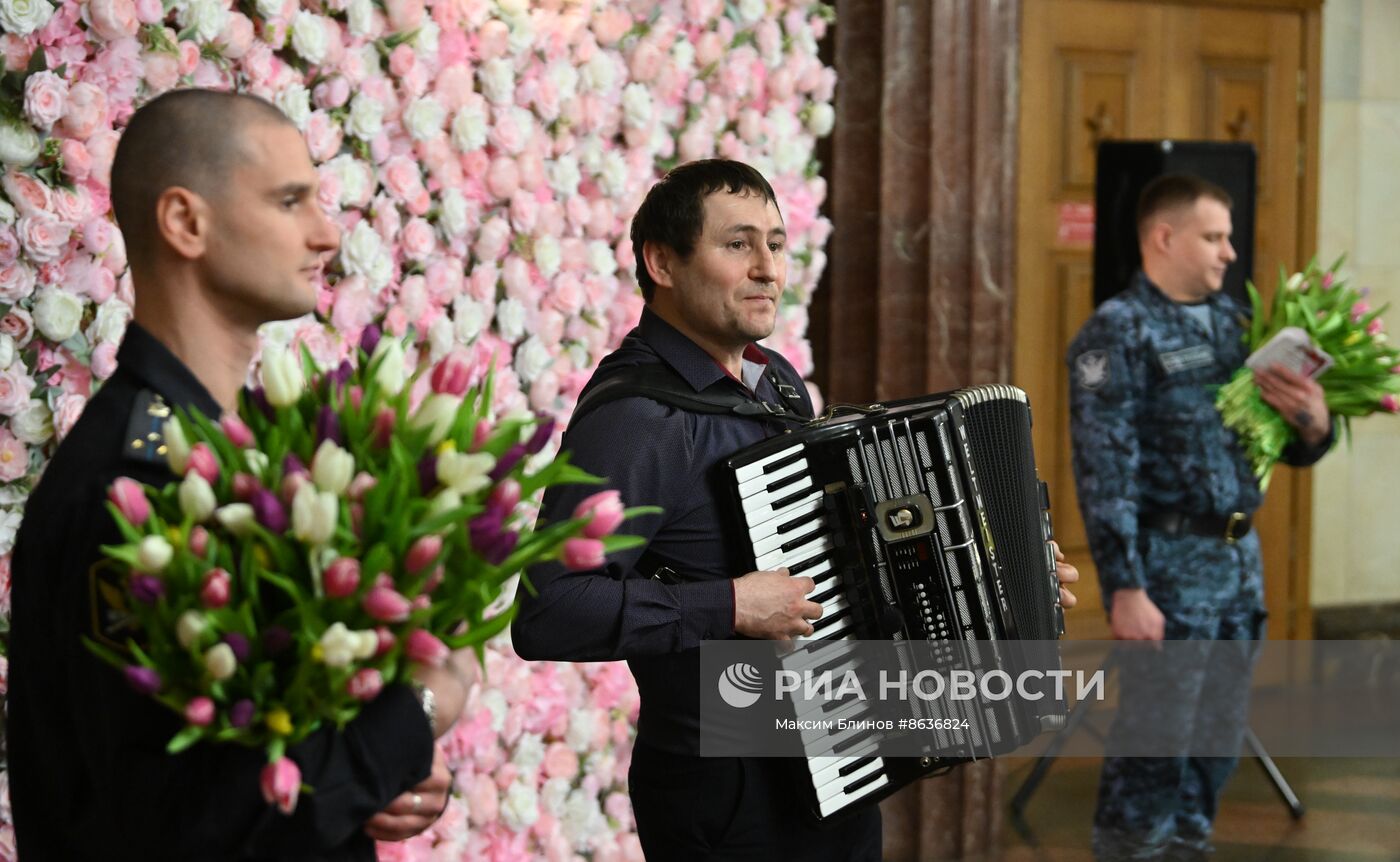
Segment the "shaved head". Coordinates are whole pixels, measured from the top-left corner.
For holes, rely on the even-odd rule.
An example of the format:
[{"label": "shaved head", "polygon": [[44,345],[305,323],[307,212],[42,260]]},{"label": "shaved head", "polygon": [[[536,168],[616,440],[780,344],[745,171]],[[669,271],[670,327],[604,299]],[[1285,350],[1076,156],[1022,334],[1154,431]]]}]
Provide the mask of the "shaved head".
[{"label": "shaved head", "polygon": [[112,205],[133,264],[147,264],[156,246],[156,204],[161,195],[170,187],[182,187],[214,202],[226,191],[233,169],[246,161],[245,131],[254,125],[277,124],[292,126],[291,121],[273,104],[252,95],[197,89],[171,91],[144,105],[133,116],[120,141],[113,162],[111,182]]}]

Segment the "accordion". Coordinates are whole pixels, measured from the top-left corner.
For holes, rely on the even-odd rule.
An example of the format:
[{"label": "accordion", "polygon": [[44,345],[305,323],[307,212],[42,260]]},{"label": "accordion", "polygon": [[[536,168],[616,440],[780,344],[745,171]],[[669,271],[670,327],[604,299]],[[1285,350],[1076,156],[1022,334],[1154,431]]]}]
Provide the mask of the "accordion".
[{"label": "accordion", "polygon": [[[825,651],[829,642],[882,640],[906,643],[912,650],[901,655],[943,657],[1015,673],[1019,661],[1016,641],[1054,642],[1063,632],[1048,512],[1048,494],[1035,469],[1028,397],[1014,386],[990,385],[858,408],[835,408],[819,420],[741,451],[725,462],[735,510],[756,570],[787,569],[817,582],[809,598],[824,608],[811,636],[794,639]],[[819,821],[831,819],[887,796],[905,784],[963,762],[1009,753],[1039,734],[1064,726],[1064,701],[1049,698],[960,707],[912,700],[906,707],[928,740],[923,756],[881,757],[875,739],[860,730],[815,733],[803,738],[805,786],[810,810]],[[856,705],[831,704],[849,717]]]}]

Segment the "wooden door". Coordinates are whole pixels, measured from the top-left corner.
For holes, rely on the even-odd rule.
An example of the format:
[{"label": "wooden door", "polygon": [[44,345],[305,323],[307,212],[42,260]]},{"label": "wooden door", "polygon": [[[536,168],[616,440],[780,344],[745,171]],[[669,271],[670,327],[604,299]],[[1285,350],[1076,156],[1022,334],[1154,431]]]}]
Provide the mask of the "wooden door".
[{"label": "wooden door", "polygon": [[[1080,608],[1072,614],[1068,634],[1081,638],[1109,637],[1075,494],[1068,431],[1068,377],[1063,358],[1069,342],[1092,311],[1092,241],[1082,228],[1092,214],[1095,151],[1099,140],[1161,138],[1252,141],[1259,151],[1259,197],[1256,213],[1255,280],[1267,289],[1280,264],[1291,269],[1299,266],[1299,203],[1301,152],[1302,13],[1295,10],[1229,9],[1120,0],[1025,0],[1023,11],[1019,149],[1015,382],[1029,393],[1035,416],[1035,444],[1040,470],[1052,488],[1052,514],[1063,549],[1085,575]],[[1297,636],[1306,624],[1306,485],[1293,471],[1281,470],[1275,478],[1258,526],[1265,548],[1266,585],[1273,636]]]}]

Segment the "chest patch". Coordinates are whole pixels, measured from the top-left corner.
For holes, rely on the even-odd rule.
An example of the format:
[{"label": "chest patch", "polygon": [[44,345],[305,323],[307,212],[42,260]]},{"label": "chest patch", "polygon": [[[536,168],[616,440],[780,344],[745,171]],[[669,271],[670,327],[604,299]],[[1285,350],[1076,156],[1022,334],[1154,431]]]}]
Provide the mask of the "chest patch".
[{"label": "chest patch", "polygon": [[1164,371],[1168,374],[1174,374],[1193,369],[1212,366],[1215,362],[1215,354],[1213,348],[1207,344],[1202,344],[1159,354],[1159,361]]},{"label": "chest patch", "polygon": [[101,644],[117,651],[127,652],[127,641],[139,634],[139,623],[129,606],[122,573],[117,564],[108,558],[93,565],[89,572],[91,620],[91,635]]},{"label": "chest patch", "polygon": [[1100,350],[1090,350],[1081,354],[1076,361],[1076,375],[1079,385],[1083,388],[1089,390],[1097,390],[1107,383],[1110,377],[1109,359],[1106,351]]}]

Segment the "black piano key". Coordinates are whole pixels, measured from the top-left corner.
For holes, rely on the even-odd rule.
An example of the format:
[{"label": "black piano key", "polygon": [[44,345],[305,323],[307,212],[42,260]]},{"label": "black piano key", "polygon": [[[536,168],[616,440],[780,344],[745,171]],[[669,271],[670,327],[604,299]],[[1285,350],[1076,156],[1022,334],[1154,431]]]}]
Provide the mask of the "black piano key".
[{"label": "black piano key", "polygon": [[792,494],[777,500],[770,504],[771,510],[775,512],[794,504],[803,498],[809,496],[812,492],[813,488],[807,487],[799,490]]},{"label": "black piano key", "polygon": [[876,760],[877,756],[871,755],[862,758],[838,770],[838,776],[845,777],[863,768]]},{"label": "black piano key", "polygon": [[841,590],[838,584],[825,591],[809,596],[808,600],[818,604],[822,604],[829,599],[837,595]]},{"label": "black piano key", "polygon": [[810,542],[818,539],[831,532],[823,527],[809,532],[805,534],[792,539],[781,545],[780,550],[785,553],[795,550]]},{"label": "black piano key", "polygon": [[799,471],[783,477],[767,485],[764,490],[770,493],[807,478],[811,475],[809,471]]},{"label": "black piano key", "polygon": [[762,472],[766,474],[775,472],[800,460],[805,457],[805,452],[799,449],[798,451],[782,459],[767,464],[762,468]]},{"label": "black piano key", "polygon": [[883,775],[882,771],[878,770],[860,778],[845,786],[841,791],[845,794],[849,794],[863,787],[880,779]]},{"label": "black piano key", "polygon": [[827,551],[799,562],[790,564],[787,567],[791,575],[798,575],[811,568],[828,559],[831,553]]},{"label": "black piano key", "polygon": [[821,518],[824,513],[822,509],[818,508],[813,511],[798,517],[776,527],[775,532],[779,534],[783,534],[802,526],[807,523]]},{"label": "black piano key", "polygon": [[856,747],[878,733],[873,729],[867,729],[835,744],[831,751],[831,755],[838,755],[842,752]]},{"label": "black piano key", "polygon": [[852,611],[852,607],[848,606],[828,616],[824,616],[812,623],[814,634],[818,633],[837,621],[851,615]]}]

